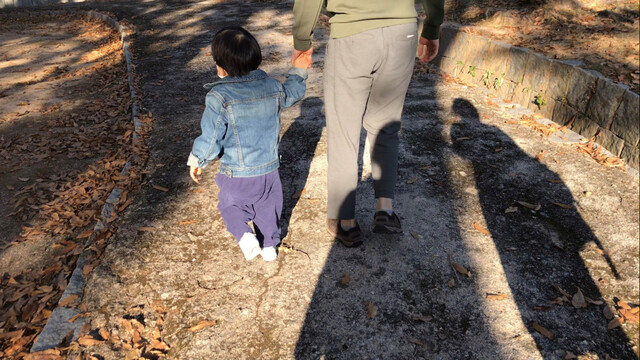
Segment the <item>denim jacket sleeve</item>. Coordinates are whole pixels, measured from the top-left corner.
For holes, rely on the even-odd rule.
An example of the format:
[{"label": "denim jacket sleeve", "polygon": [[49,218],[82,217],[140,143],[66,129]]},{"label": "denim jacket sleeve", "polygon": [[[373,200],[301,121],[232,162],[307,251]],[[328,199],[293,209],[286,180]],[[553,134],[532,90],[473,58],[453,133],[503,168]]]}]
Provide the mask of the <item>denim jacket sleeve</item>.
[{"label": "denim jacket sleeve", "polygon": [[293,67],[288,72],[286,81],[282,84],[283,90],[283,97],[282,106],[285,108],[292,106],[304,96],[306,89],[306,80],[308,76],[308,73],[306,69],[298,68]]},{"label": "denim jacket sleeve", "polygon": [[192,150],[187,163],[188,166],[196,166],[201,168],[205,168],[209,162],[215,159],[219,154],[222,149],[221,145],[221,141],[227,130],[227,125],[224,119],[222,106],[222,102],[215,93],[210,93],[206,95],[205,109],[201,121],[201,126],[202,134],[194,140]]}]

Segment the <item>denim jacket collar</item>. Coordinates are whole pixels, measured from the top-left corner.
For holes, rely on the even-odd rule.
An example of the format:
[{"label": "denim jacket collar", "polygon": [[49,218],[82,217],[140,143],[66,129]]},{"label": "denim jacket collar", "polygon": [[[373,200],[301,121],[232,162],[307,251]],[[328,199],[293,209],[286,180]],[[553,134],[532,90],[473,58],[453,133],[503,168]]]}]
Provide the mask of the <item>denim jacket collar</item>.
[{"label": "denim jacket collar", "polygon": [[220,84],[229,83],[236,83],[245,82],[264,79],[268,76],[263,70],[257,69],[252,71],[248,74],[243,76],[238,77],[234,77],[228,76],[217,81],[212,83],[208,83],[202,86],[207,90],[211,90],[215,86]]}]

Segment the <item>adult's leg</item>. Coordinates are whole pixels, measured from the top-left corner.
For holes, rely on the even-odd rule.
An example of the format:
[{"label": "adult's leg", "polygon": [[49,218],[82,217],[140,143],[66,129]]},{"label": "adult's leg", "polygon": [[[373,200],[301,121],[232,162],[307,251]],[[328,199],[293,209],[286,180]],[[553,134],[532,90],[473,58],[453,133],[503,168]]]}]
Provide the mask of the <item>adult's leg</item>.
[{"label": "adult's leg", "polygon": [[376,29],[342,38],[332,39],[328,42],[324,73],[325,110],[327,124],[328,158],[328,194],[327,217],[331,219],[354,219],[356,191],[358,179],[358,153],[362,123],[373,80],[373,74],[383,53],[380,29]]},{"label": "adult's leg", "polygon": [[382,28],[382,38],[385,56],[374,76],[371,93],[363,120],[371,148],[371,164],[375,195],[379,200],[378,207],[391,210],[391,201],[395,194],[395,185],[397,177],[398,151],[399,140],[398,133],[401,127],[401,115],[407,90],[412,76],[418,39],[416,23],[412,23]]}]

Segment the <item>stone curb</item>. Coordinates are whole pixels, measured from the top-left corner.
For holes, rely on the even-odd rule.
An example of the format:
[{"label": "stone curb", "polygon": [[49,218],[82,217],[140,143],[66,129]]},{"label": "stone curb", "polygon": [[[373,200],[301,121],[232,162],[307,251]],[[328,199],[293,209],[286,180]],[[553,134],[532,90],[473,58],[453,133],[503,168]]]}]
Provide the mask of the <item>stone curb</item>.
[{"label": "stone curb", "polygon": [[438,66],[445,72],[461,78],[467,82],[485,86],[503,99],[541,113],[555,122],[563,126],[571,123],[570,128],[586,138],[595,138],[597,142],[614,155],[623,158],[629,166],[637,170],[639,166],[640,110],[640,96],[632,91],[625,85],[615,83],[597,72],[583,69],[569,62],[550,59],[535,52],[471,33],[474,28],[464,27],[442,26],[440,41],[440,51],[433,63]]},{"label": "stone curb", "polygon": [[[107,199],[102,209],[100,219],[94,227],[93,232],[88,238],[84,245],[85,250],[81,254],[78,259],[74,270],[56,308],[53,311],[45,326],[33,345],[30,351],[35,352],[44,350],[58,346],[69,332],[73,331],[73,339],[77,339],[84,324],[88,322],[87,318],[79,317],[72,322],[68,321],[81,312],[75,308],[67,306],[72,305],[77,305],[83,297],[86,279],[83,273],[83,268],[91,251],[89,249],[97,235],[108,227],[108,221],[111,217],[122,196],[124,189],[114,188]],[[132,61],[127,41],[126,28],[109,16],[90,10],[86,15],[91,18],[103,21],[115,29],[119,31],[123,50],[125,57],[130,94],[132,101],[132,115],[134,126],[133,139],[138,139],[142,124],[138,117],[138,109],[137,96],[134,85]],[[135,157],[135,155],[126,163],[121,171],[121,175],[125,175]],[[71,296],[78,296],[75,300],[65,306],[60,306],[61,302]],[[61,13],[56,11],[50,11],[49,14]]]}]

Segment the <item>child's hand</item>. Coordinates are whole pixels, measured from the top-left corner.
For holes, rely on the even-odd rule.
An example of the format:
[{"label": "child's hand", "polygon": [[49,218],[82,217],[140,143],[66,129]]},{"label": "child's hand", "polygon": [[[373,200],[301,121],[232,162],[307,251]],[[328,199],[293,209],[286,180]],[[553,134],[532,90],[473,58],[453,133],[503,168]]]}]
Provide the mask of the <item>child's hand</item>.
[{"label": "child's hand", "polygon": [[312,61],[312,54],[313,48],[311,48],[306,51],[299,51],[295,50],[293,55],[292,58],[292,63],[293,67],[307,69],[311,67]]},{"label": "child's hand", "polygon": [[192,166],[190,166],[190,176],[193,180],[194,182],[199,183],[199,179],[198,176],[200,176],[202,172],[202,169],[198,167]]}]

